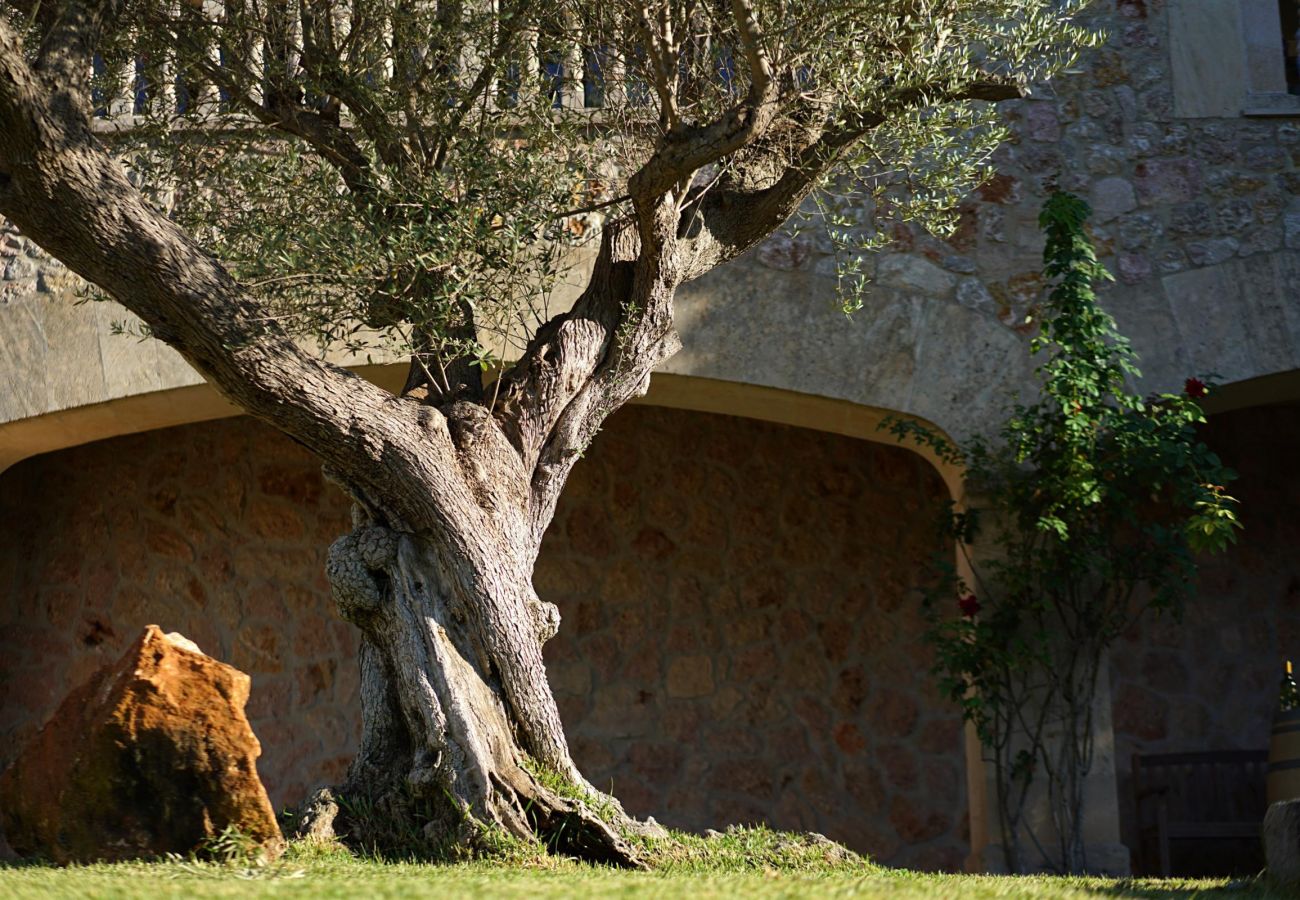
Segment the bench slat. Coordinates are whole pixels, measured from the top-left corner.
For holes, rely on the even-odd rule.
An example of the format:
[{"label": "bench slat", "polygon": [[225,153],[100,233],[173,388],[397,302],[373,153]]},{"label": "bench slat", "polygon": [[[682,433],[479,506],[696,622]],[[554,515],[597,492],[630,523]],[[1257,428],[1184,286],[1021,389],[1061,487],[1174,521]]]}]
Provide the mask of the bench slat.
[{"label": "bench slat", "polygon": [[1168,838],[1173,839],[1259,839],[1261,832],[1261,823],[1253,822],[1172,822],[1168,824]]}]

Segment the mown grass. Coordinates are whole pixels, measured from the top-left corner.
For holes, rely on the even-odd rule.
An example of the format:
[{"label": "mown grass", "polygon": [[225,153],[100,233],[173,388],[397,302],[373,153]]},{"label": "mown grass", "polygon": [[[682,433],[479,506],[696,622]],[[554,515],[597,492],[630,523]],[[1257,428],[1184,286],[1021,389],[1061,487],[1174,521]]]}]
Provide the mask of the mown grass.
[{"label": "mown grass", "polygon": [[444,865],[358,857],[337,846],[296,843],[275,863],[258,862],[233,853],[223,860],[172,859],[166,862],[103,864],[62,868],[38,864],[0,865],[0,898],[86,898],[367,897],[546,898],[621,897],[653,898],[702,897],[786,898],[797,897],[1014,898],[1237,898],[1280,900],[1296,896],[1259,879],[1229,881],[1129,880],[1037,877],[1019,878],[922,874],[883,868],[814,839],[749,828],[709,838],[680,835],[643,844],[644,852],[655,868],[653,872],[628,872],[593,867],[545,855],[515,856],[509,861],[489,861]]}]

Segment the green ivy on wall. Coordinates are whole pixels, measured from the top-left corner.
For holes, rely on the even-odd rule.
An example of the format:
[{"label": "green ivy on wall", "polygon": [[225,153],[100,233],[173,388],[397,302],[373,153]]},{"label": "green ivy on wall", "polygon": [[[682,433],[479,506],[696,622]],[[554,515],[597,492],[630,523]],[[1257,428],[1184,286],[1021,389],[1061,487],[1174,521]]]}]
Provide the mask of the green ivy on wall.
[{"label": "green ivy on wall", "polygon": [[[1210,391],[1211,378],[1187,378],[1183,392],[1139,396],[1129,386],[1139,375],[1136,355],[1096,298],[1094,284],[1112,277],[1097,259],[1086,225],[1090,211],[1084,200],[1058,192],[1047,200],[1039,220],[1046,237],[1044,272],[1053,286],[1030,352],[1046,357],[1037,370],[1041,386],[1036,401],[1014,405],[993,438],[977,437],[956,445],[915,422],[892,419],[884,424],[896,437],[930,447],[944,460],[964,468],[970,501],[963,510],[949,504],[942,517],[943,529],[964,555],[971,578],[963,577],[952,559],[941,560],[923,601],[939,684],[975,727],[997,778],[997,805],[1009,870],[1024,871],[1026,841],[1062,871],[1079,872],[1088,868],[1083,837],[1085,781],[1094,761],[1094,699],[1100,669],[1114,640],[1146,613],[1181,616],[1194,582],[1196,554],[1221,551],[1235,539],[1237,503],[1223,487],[1235,477],[1199,439],[1195,428],[1206,420],[1198,401]],[[1037,834],[1025,816],[1031,785],[1046,789],[1054,834]]]}]

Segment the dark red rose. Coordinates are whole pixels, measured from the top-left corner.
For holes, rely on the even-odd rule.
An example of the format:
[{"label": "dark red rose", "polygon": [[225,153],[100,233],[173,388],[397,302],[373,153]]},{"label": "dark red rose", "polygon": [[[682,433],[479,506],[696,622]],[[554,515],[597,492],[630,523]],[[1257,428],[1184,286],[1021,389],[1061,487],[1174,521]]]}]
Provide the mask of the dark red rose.
[{"label": "dark red rose", "polygon": [[1196,378],[1189,378],[1185,381],[1184,390],[1185,394],[1192,399],[1198,399],[1205,396],[1208,392],[1207,387],[1204,382]]},{"label": "dark red rose", "polygon": [[980,612],[981,606],[977,599],[974,595],[967,595],[960,598],[958,603],[961,613],[968,618],[972,618]]}]

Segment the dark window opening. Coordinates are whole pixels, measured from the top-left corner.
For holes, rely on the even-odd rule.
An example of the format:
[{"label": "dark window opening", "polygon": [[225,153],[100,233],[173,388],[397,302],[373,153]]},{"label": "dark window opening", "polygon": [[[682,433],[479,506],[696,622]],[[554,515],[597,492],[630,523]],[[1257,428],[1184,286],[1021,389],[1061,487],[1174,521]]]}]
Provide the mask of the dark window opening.
[{"label": "dark window opening", "polygon": [[1282,31],[1286,61],[1286,76],[1289,93],[1300,95],[1300,0],[1279,0]]}]

